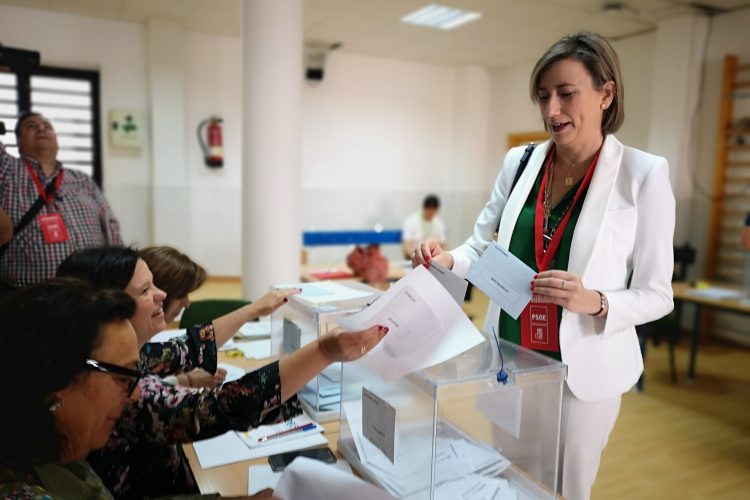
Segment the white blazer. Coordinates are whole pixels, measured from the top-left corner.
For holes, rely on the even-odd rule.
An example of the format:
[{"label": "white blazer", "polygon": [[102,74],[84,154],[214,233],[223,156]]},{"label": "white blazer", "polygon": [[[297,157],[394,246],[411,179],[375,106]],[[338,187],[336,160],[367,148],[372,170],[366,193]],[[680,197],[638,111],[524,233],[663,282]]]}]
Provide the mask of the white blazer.
[{"label": "white blazer", "polygon": [[[673,270],[673,239],[675,220],[675,201],[669,181],[668,165],[665,159],[623,145],[613,135],[607,135],[572,238],[568,271],[580,275],[585,287],[603,292],[609,301],[609,311],[605,320],[564,310],[559,330],[562,361],[568,365],[567,383],[574,395],[585,402],[614,398],[629,390],[637,381],[644,368],[635,326],[655,320],[669,313],[673,307],[671,282]],[[472,236],[463,244],[450,252],[454,260],[453,271],[463,278],[490,243],[499,221],[498,243],[508,249],[516,221],[542,167],[551,142],[547,141],[536,147],[513,192],[509,193],[524,147],[517,147],[508,152],[489,200],[477,219]],[[486,331],[498,323],[500,309],[490,302],[485,324]]]}]

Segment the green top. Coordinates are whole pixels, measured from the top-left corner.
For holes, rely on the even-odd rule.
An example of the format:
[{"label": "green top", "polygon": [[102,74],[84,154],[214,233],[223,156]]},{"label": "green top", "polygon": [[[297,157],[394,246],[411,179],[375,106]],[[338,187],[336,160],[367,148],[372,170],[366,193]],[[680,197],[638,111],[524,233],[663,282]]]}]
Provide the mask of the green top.
[{"label": "green top", "polygon": [[[0,498],[6,498],[30,500],[113,500],[113,497],[104,485],[101,480],[85,460],[79,460],[66,464],[50,463],[33,466],[33,471],[24,471],[10,467],[0,462]],[[214,500],[219,497],[215,494],[205,495],[197,494],[191,495],[160,496],[158,500]]]},{"label": "green top", "polygon": [[[509,247],[509,251],[534,270],[538,271],[535,255],[534,228],[535,211],[541,183],[544,173],[544,168],[542,168],[532,189],[520,213],[513,231]],[[571,216],[562,236],[560,243],[549,269],[567,270],[570,252],[570,247],[576,225],[588,187],[582,194],[578,202],[572,209]],[[506,313],[501,311],[499,325],[499,333],[501,337],[516,344],[521,345],[520,318],[516,321]],[[551,211],[551,223],[558,223],[564,214],[566,208],[572,200],[580,185],[581,180],[567,192],[556,206]],[[544,351],[539,352],[557,360],[561,360],[560,352]],[[558,326],[562,315],[562,308],[558,306]]]}]

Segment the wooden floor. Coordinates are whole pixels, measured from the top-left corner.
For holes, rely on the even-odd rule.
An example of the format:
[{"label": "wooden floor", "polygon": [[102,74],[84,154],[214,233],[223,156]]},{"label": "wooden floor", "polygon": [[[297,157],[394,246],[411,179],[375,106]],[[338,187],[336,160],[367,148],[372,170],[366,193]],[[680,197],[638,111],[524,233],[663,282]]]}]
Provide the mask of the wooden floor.
[{"label": "wooden floor", "polygon": [[[603,456],[600,470],[592,495],[592,499],[744,499],[750,499],[750,350],[725,343],[712,343],[701,347],[697,364],[697,380],[691,384],[685,380],[688,358],[687,342],[683,341],[677,352],[678,382],[674,385],[669,382],[666,344],[655,347],[650,345],[647,353],[645,390],[641,393],[631,392],[624,395],[621,413]],[[210,280],[190,298],[240,297],[239,280]],[[464,306],[467,313],[479,327],[488,303],[486,297],[474,290],[473,300]]]}]

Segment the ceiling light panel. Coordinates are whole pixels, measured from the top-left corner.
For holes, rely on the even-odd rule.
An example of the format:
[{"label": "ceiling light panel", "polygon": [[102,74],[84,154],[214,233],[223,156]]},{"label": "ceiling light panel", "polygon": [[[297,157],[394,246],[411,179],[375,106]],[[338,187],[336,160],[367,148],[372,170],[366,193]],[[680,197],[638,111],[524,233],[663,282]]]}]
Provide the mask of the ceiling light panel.
[{"label": "ceiling light panel", "polygon": [[478,12],[466,11],[436,4],[430,4],[401,18],[401,22],[418,26],[442,30],[451,30],[480,18],[482,14]]}]

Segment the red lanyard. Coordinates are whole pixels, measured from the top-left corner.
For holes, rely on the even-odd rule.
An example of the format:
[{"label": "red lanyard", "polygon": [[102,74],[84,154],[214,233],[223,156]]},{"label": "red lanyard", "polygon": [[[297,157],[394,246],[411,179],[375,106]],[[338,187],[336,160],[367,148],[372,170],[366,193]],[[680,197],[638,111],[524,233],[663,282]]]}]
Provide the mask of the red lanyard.
[{"label": "red lanyard", "polygon": [[29,161],[23,161],[29,174],[33,180],[40,197],[44,199],[47,204],[51,203],[55,196],[55,194],[59,188],[63,178],[64,171],[61,170],[54,181],[53,189],[48,195],[39,177],[31,165]]},{"label": "red lanyard", "polygon": [[545,167],[545,171],[540,188],[536,207],[534,228],[535,232],[535,255],[538,271],[541,272],[547,270],[550,266],[561,241],[565,229],[575,206],[590,183],[592,177],[597,163],[600,150],[597,153],[587,171],[575,195],[570,208],[564,215],[557,227],[546,251],[544,249],[544,236],[543,232],[544,220],[544,193],[551,165],[555,158],[556,152],[553,145],[553,150]]}]

